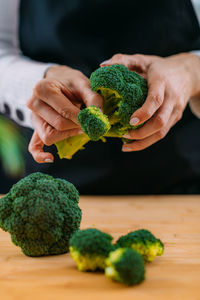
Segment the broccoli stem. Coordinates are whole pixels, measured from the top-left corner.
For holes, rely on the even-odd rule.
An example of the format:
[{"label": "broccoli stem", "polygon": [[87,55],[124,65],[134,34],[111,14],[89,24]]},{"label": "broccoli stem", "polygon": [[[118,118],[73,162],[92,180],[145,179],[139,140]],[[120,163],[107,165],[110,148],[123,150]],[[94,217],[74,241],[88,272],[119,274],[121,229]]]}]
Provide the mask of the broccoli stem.
[{"label": "broccoli stem", "polygon": [[62,158],[71,159],[74,154],[78,151],[85,148],[83,146],[90,141],[90,138],[85,134],[81,134],[79,135],[70,137],[64,140],[55,143],[57,148],[59,157],[62,159]]}]

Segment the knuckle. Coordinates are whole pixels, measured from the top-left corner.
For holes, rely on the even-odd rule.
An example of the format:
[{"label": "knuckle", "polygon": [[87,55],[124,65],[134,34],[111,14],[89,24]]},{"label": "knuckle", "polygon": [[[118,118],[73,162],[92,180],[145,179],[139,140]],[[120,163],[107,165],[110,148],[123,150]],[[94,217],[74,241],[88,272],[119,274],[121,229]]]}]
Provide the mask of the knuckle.
[{"label": "knuckle", "polygon": [[180,99],[180,94],[176,89],[172,88],[171,93],[173,98],[177,100],[178,99]]},{"label": "knuckle", "polygon": [[34,88],[33,91],[34,94],[39,97],[41,93],[42,88],[45,81],[45,79],[43,79],[38,82],[37,83]]},{"label": "knuckle", "polygon": [[165,125],[165,120],[163,116],[162,115],[158,115],[156,119],[156,124],[158,128],[163,128]]},{"label": "knuckle", "polygon": [[159,140],[164,138],[166,135],[167,134],[166,129],[161,129],[163,130],[158,131],[156,135],[157,135],[157,137]]},{"label": "knuckle", "polygon": [[115,54],[112,58],[112,60],[121,60],[123,56],[123,54],[119,53]]},{"label": "knuckle", "polygon": [[179,102],[179,104],[178,102],[175,108],[175,109],[178,114],[182,113],[182,112],[184,108],[183,104]]},{"label": "knuckle", "polygon": [[57,94],[59,89],[56,81],[51,79],[43,79],[37,83],[34,89],[34,91],[35,95],[39,98],[43,96],[44,94],[51,93],[51,94],[53,93]]},{"label": "knuckle", "polygon": [[143,114],[142,114],[144,119],[147,120],[148,120],[152,117],[152,113],[151,115],[150,111],[146,110],[148,111],[143,112]]},{"label": "knuckle", "polygon": [[53,127],[57,129],[55,130],[61,131],[65,129],[65,121],[62,117],[58,116],[54,121]]},{"label": "knuckle", "polygon": [[183,113],[181,113],[179,112],[176,117],[175,120],[175,122],[177,122],[181,120]]},{"label": "knuckle", "polygon": [[44,132],[43,130],[42,139],[43,143],[48,146],[52,145],[53,143],[54,136],[55,134],[55,130],[50,126],[48,126]]},{"label": "knuckle", "polygon": [[33,98],[31,98],[27,101],[26,105],[28,108],[32,110],[33,100]]},{"label": "knuckle", "polygon": [[144,57],[142,54],[137,54],[139,53],[132,55],[132,57],[139,60]]},{"label": "knuckle", "polygon": [[37,111],[38,107],[39,107],[40,101],[38,99],[34,99],[31,103],[31,110],[33,111]]},{"label": "knuckle", "polygon": [[33,146],[31,142],[30,142],[28,146],[28,150],[32,155],[33,147]]},{"label": "knuckle", "polygon": [[158,94],[154,95],[151,96],[151,101],[155,103],[156,107],[160,107],[163,101],[162,97]]},{"label": "knuckle", "polygon": [[70,108],[64,108],[60,111],[60,115],[64,118],[67,119],[71,119],[69,120],[73,119],[74,115],[74,113],[73,112],[68,109]]}]

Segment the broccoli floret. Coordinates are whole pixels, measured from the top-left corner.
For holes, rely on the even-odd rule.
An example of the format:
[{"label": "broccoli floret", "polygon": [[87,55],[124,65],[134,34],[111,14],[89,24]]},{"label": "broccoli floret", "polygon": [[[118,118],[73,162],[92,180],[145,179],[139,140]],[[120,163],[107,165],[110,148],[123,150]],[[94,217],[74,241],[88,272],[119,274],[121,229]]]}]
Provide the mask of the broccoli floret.
[{"label": "broccoli floret", "polygon": [[77,190],[72,183],[69,182],[62,179],[55,179],[51,176],[45,174],[39,173],[34,173],[22,179],[12,187],[7,195],[0,199],[0,226],[4,231],[8,231],[11,235],[12,242],[17,246],[21,247],[23,254],[30,256],[40,256],[66,253],[69,249],[69,240],[74,232],[79,229],[81,218],[81,211],[78,205],[79,195]]},{"label": "broccoli floret", "polygon": [[135,72],[130,71],[126,66],[115,64],[117,65],[107,66],[99,68],[91,74],[90,80],[91,84],[91,89],[101,95],[103,99],[103,107],[104,113],[101,113],[98,108],[92,106],[82,110],[78,115],[78,119],[82,129],[89,139],[85,141],[85,138],[83,134],[83,143],[80,136],[76,136],[65,140],[56,144],[60,158],[69,158],[86,144],[90,139],[95,141],[103,137],[121,138],[123,142],[129,142],[121,137],[131,129],[136,129],[144,124],[133,126],[129,123],[131,115],[139,108],[143,105],[147,96],[148,88],[146,79]]},{"label": "broccoli floret", "polygon": [[127,285],[132,285],[137,284],[143,281],[145,277],[145,272],[144,261],[141,255],[136,251],[132,249],[128,248],[118,248],[117,250],[110,252],[109,257],[105,260],[106,264],[105,275],[109,278],[115,281],[117,281],[123,283]]},{"label": "broccoli floret", "polygon": [[70,241],[70,253],[77,265],[79,271],[93,271],[104,270],[105,266],[105,259],[114,248],[111,242],[113,237],[101,231],[96,229],[88,228],[89,229],[80,230],[74,233]]},{"label": "broccoli floret", "polygon": [[111,126],[108,120],[108,117],[100,111],[100,109],[95,106],[90,106],[80,111],[78,115],[78,120],[80,124],[82,129],[89,137],[92,141],[96,141],[100,139],[101,137],[107,133]]},{"label": "broccoli floret", "polygon": [[163,254],[164,250],[164,246],[160,239],[157,239],[150,231],[143,229],[141,229],[136,231],[128,233],[127,235],[122,236],[117,240],[116,245],[116,246],[121,247],[126,247],[134,249],[139,253],[140,253],[146,262],[150,262],[154,260],[156,256],[160,256]]},{"label": "broccoli floret", "polygon": [[104,113],[108,116],[112,123],[120,123],[121,125],[125,125],[131,128],[129,123],[131,115],[140,107],[142,106],[146,98],[148,89],[147,86],[147,81],[141,76],[135,72],[130,71],[126,66],[115,64],[117,65],[107,66],[98,69],[92,73],[90,78],[91,86],[92,90],[102,95],[104,102]]}]

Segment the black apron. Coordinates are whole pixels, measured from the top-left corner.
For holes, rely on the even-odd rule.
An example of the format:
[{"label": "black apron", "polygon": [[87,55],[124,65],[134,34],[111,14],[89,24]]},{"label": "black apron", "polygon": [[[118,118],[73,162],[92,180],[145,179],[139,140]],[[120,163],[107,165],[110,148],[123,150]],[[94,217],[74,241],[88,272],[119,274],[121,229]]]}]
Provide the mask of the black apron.
[{"label": "black apron", "polygon": [[[149,1],[133,0],[46,0],[39,1],[30,0],[21,0],[19,33],[21,49],[25,55],[37,61],[50,62],[67,65],[80,70],[89,76],[92,71],[97,68],[102,61],[117,53],[133,54],[138,53],[167,56],[200,48],[200,29],[191,2],[187,0],[153,0]],[[200,122],[187,107],[181,121],[173,127],[165,138],[147,149],[137,152],[125,153],[121,152],[121,141],[117,139],[108,139],[107,143],[97,142],[87,143],[85,151],[80,151],[70,160],[61,160],[56,156],[54,164],[36,164],[27,152],[27,174],[37,171],[48,173],[68,180],[75,184],[81,194],[152,194],[185,193],[200,193]],[[53,146],[45,148],[56,154],[56,150]],[[32,133],[31,130],[26,130],[28,141]]]}]

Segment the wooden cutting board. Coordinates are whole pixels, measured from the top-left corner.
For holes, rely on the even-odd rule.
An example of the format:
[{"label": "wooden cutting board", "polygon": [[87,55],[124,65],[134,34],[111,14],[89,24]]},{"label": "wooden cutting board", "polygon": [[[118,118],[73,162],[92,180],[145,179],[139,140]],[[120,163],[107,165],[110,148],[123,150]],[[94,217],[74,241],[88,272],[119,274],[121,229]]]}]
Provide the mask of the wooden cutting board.
[{"label": "wooden cutting board", "polygon": [[19,249],[11,243],[9,234],[0,230],[0,300],[7,300],[41,300],[62,300],[66,299],[73,300],[95,300],[99,299],[106,300],[134,300],[147,299],[166,300],[173,299],[200,300],[200,196],[174,196],[128,197],[120,196],[118,197],[81,197],[80,203],[83,213],[82,228],[95,227],[113,235],[115,239],[129,231],[144,228],[148,229],[164,241],[165,247],[165,252],[163,256],[158,258],[152,263],[146,265],[146,280],[138,286],[130,287],[109,281],[103,274],[79,272],[69,254],[38,258],[32,258],[24,256]]}]

